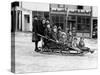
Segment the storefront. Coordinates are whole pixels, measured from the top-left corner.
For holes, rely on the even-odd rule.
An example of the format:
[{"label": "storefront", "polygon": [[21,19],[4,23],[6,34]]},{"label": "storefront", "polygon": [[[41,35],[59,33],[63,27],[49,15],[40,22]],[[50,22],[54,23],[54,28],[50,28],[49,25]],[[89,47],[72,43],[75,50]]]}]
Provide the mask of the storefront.
[{"label": "storefront", "polygon": [[66,27],[66,12],[65,5],[56,5],[50,4],[50,19],[51,25],[56,25],[58,28],[60,26],[64,31]]},{"label": "storefront", "polygon": [[79,10],[72,11],[74,12],[70,11],[69,12],[67,26],[67,28],[71,30],[73,33],[73,30],[76,31],[76,35],[82,37],[80,36],[85,37],[91,37],[91,11],[86,12],[85,10],[82,11],[78,9]]},{"label": "storefront", "polygon": [[49,11],[32,11],[32,16],[33,18],[36,14],[41,20],[42,18],[49,19]]},{"label": "storefront", "polygon": [[96,22],[95,18],[93,18],[93,16],[95,17],[93,14],[92,16],[93,13],[96,14],[98,13],[94,12],[98,10],[93,10],[93,8],[96,9],[96,8],[89,6],[81,6],[71,5],[59,4],[55,4],[39,3],[32,3],[28,2],[30,3],[24,2],[14,2],[14,5],[12,5],[12,9],[11,13],[12,17],[12,31],[32,31],[32,24],[34,15],[38,15],[41,19],[42,18],[50,19],[50,24],[52,25],[56,25],[58,28],[59,26],[63,29],[62,30],[66,32],[67,30],[71,30],[72,32],[76,34],[76,36],[83,37],[87,37],[91,38],[93,33],[93,30],[96,30],[92,28],[94,28],[95,24],[94,23]]},{"label": "storefront", "polygon": [[52,4],[50,6],[50,21],[52,25],[62,26],[60,27],[64,30],[62,31],[70,30],[75,33],[76,33],[76,36],[83,37],[91,37],[91,20],[92,14],[91,16],[92,11],[90,10],[93,8],[89,7],[78,6],[74,6],[72,5],[71,7],[67,5]]}]

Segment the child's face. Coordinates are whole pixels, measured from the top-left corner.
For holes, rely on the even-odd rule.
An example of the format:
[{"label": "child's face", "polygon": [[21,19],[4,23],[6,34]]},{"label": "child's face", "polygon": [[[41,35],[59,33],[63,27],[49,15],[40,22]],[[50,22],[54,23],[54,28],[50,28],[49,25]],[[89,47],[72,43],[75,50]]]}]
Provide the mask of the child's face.
[{"label": "child's face", "polygon": [[49,23],[48,19],[46,22],[47,23]]},{"label": "child's face", "polygon": [[69,34],[72,35],[72,32],[70,30]]},{"label": "child's face", "polygon": [[75,42],[77,42],[77,39],[74,39]]},{"label": "child's face", "polygon": [[45,24],[45,20],[43,20],[42,23]]},{"label": "child's face", "polygon": [[57,28],[54,28],[53,31],[56,32],[57,32]]},{"label": "child's face", "polygon": [[35,17],[34,16],[34,20],[37,20],[39,18]]},{"label": "child's face", "polygon": [[47,28],[50,28],[50,25],[48,23]]}]

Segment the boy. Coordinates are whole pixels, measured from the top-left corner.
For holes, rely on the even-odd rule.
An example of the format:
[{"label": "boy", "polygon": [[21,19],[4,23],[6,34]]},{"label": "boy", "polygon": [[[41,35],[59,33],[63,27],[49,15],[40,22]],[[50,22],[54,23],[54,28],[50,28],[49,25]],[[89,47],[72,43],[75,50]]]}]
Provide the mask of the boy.
[{"label": "boy", "polygon": [[77,38],[74,38],[72,42],[72,49],[76,50],[79,54],[80,53],[82,52],[80,48],[78,48],[78,43]]},{"label": "boy", "polygon": [[80,39],[78,47],[80,49],[83,51],[87,51],[92,53],[95,52],[89,49],[91,48],[85,47],[84,38],[82,37],[80,37]]},{"label": "boy", "polygon": [[[44,33],[45,31],[44,35],[45,33],[45,37],[50,38],[51,36],[51,25],[48,23],[50,22],[47,23]],[[48,39],[44,38],[44,43],[43,48],[47,46],[47,43],[50,41]]]}]

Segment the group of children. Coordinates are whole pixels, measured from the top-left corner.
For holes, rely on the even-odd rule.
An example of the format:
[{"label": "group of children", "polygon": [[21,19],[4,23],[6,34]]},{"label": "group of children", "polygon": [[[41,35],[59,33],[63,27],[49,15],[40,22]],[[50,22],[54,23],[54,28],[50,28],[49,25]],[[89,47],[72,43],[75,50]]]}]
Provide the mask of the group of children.
[{"label": "group of children", "polygon": [[[43,42],[44,40],[44,46],[42,47],[50,47],[55,48],[61,46],[61,44],[64,44],[62,46],[65,45],[63,46],[67,45],[65,46],[71,49],[75,50],[79,53],[83,52],[84,50],[92,52],[90,49],[91,48],[85,47],[85,44],[83,36],[82,38],[81,36],[79,41],[76,36],[73,36],[71,31],[67,31],[67,33],[63,32],[61,27],[59,26],[60,27],[55,26],[57,25],[51,26],[49,22],[48,22],[45,29],[45,36],[49,39],[45,39],[44,37]],[[53,40],[50,40],[51,39]]]}]

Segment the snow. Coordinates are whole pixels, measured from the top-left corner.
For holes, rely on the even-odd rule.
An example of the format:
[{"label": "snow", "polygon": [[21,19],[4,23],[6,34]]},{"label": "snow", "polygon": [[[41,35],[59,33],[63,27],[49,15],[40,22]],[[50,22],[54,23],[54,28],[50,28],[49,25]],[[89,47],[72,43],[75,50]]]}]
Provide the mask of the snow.
[{"label": "snow", "polygon": [[[97,40],[95,39],[85,39],[86,46],[96,50],[94,54],[90,54],[90,53],[83,56],[71,56],[67,55],[55,54],[44,54],[38,53],[34,51],[34,44],[31,39],[32,38],[32,34],[30,33],[16,32],[15,37],[15,59],[16,57],[15,61],[15,65],[16,73],[20,73],[35,72],[41,72],[56,71],[60,71],[73,70],[88,69],[93,68],[97,68],[97,55],[98,57],[97,52],[98,52],[97,49]],[[12,42],[14,41],[13,39]],[[13,45],[12,46],[13,48]]]}]

